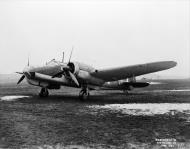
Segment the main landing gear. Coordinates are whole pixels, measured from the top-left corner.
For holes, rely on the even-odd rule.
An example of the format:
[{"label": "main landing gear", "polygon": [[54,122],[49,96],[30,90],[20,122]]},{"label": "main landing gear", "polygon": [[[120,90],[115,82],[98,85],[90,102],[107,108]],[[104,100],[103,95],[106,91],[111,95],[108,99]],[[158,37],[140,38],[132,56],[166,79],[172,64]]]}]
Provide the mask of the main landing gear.
[{"label": "main landing gear", "polygon": [[47,88],[41,88],[41,90],[39,94],[40,97],[48,97],[49,93]]},{"label": "main landing gear", "polygon": [[127,90],[123,90],[123,93],[127,95],[129,94],[129,91]]},{"label": "main landing gear", "polygon": [[89,91],[87,87],[84,88],[83,87],[79,94],[79,99],[82,101],[87,100],[89,97],[90,96]]}]

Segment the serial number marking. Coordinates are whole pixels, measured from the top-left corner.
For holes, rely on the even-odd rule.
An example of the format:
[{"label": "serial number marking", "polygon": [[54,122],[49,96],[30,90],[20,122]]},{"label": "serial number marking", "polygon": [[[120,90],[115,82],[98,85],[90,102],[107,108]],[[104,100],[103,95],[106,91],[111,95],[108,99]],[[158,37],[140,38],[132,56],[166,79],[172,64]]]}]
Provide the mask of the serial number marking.
[{"label": "serial number marking", "polygon": [[178,141],[174,138],[163,138],[165,139],[156,138],[155,140],[157,144],[162,146],[163,147],[170,148],[185,149],[185,143],[181,142],[176,142]]}]

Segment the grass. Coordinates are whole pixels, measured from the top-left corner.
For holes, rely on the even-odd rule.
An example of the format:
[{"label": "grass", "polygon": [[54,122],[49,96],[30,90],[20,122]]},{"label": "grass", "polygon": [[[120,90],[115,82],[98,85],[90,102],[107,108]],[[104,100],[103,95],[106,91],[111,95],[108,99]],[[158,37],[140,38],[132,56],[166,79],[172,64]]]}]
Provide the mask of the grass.
[{"label": "grass", "polygon": [[[160,84],[159,87],[155,85],[141,90],[134,91],[127,96],[119,91],[110,92],[112,91],[94,91],[90,100],[86,102],[80,102],[78,99],[78,89],[63,88],[60,90],[50,92],[50,97],[46,99],[42,99],[37,96],[38,88],[24,84],[17,86],[13,84],[4,84],[0,86],[0,96],[13,95],[29,95],[31,98],[12,101],[0,101],[0,148],[19,148],[23,147],[32,148],[37,148],[38,145],[45,148],[44,144],[56,148],[56,146],[63,147],[69,147],[114,148],[138,148],[142,147],[147,148],[152,148],[157,146],[155,140],[157,138],[175,138],[179,142],[183,142],[187,146],[189,145],[190,135],[190,124],[187,120],[189,115],[178,111],[175,115],[170,115],[166,114],[149,116],[148,115],[140,116],[128,115],[118,111],[113,111],[100,109],[96,111],[96,114],[92,114],[90,109],[86,106],[91,105],[117,104],[136,103],[190,103],[190,92],[143,92],[159,89],[179,89],[183,88],[190,89],[190,81],[171,80],[167,80],[167,84]],[[72,145],[79,145],[77,146],[70,146]]]}]

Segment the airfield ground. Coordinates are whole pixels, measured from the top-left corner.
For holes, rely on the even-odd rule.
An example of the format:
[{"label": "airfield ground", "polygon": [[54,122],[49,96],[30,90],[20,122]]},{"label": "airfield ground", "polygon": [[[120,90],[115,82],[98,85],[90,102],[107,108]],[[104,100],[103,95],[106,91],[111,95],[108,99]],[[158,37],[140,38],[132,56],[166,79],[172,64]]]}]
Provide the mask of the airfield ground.
[{"label": "airfield ground", "polygon": [[[0,83],[0,148],[73,148],[146,148],[180,148],[190,148],[190,80],[162,80],[162,84],[155,84],[143,89],[133,91],[127,96],[120,91],[92,91],[90,100],[81,103],[78,99],[78,94],[79,90],[75,89],[65,88],[56,91],[54,90],[50,91],[50,97],[43,99],[38,97],[39,88],[23,84],[16,86],[15,83]],[[20,98],[17,96],[27,96]]]}]

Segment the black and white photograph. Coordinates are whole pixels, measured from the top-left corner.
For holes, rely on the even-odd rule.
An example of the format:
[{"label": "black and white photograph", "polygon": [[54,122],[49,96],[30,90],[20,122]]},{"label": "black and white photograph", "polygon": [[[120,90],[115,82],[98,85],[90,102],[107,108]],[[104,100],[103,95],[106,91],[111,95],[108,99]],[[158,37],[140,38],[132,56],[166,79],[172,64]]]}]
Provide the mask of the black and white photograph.
[{"label": "black and white photograph", "polygon": [[0,149],[190,149],[190,0],[0,0]]}]

